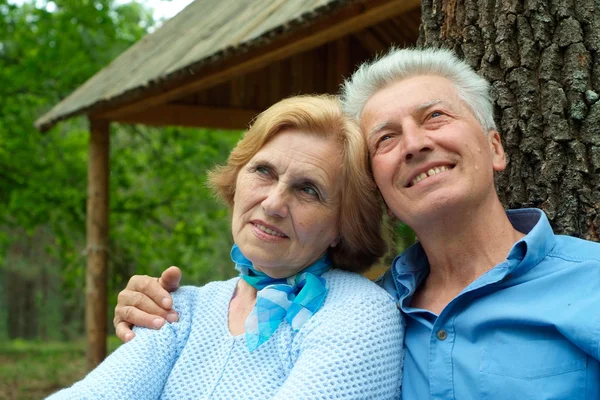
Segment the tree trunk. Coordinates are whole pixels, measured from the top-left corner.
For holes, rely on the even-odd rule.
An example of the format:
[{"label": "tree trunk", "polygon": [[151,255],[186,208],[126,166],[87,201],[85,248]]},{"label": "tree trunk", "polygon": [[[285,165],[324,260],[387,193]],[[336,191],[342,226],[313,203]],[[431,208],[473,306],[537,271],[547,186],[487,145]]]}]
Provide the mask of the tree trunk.
[{"label": "tree trunk", "polygon": [[49,337],[48,332],[48,328],[49,322],[47,317],[47,313],[49,300],[49,294],[50,288],[48,264],[44,263],[41,267],[41,272],[39,280],[41,293],[41,304],[39,304],[39,308],[42,318],[40,318],[39,329],[39,336],[42,340],[46,341]]},{"label": "tree trunk", "polygon": [[36,301],[36,288],[35,281],[29,278],[24,280],[24,282],[22,294],[24,298],[24,305],[22,317],[23,319],[23,330],[22,337],[29,340],[37,339],[38,329],[37,302]]},{"label": "tree trunk", "polygon": [[499,175],[496,182],[502,202],[509,208],[540,207],[546,212],[556,232],[599,241],[600,227],[600,100],[600,0],[423,0],[419,45],[450,48],[455,51],[491,83],[497,123],[509,161],[506,171]]},{"label": "tree trunk", "polygon": [[23,284],[18,273],[7,268],[5,276],[6,276],[5,286],[6,290],[6,306],[9,311],[7,314],[8,334],[10,339],[15,339],[22,336],[23,329],[21,328],[22,322],[25,318],[23,314],[24,305],[23,290]]}]

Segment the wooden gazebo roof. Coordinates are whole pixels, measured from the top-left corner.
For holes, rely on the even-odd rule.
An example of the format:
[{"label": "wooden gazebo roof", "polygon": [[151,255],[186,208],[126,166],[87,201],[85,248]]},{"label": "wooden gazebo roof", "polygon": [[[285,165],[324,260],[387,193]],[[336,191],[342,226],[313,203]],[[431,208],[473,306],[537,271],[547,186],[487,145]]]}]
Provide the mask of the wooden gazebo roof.
[{"label": "wooden gazebo roof", "polygon": [[155,32],[145,37],[90,79],[36,122],[38,129],[45,131],[60,121],[79,114],[86,114],[94,119],[153,125],[176,125],[242,129],[257,112],[290,95],[301,93],[335,93],[342,77],[348,75],[357,64],[394,44],[400,46],[413,44],[417,40],[420,12],[418,0],[197,0]]}]

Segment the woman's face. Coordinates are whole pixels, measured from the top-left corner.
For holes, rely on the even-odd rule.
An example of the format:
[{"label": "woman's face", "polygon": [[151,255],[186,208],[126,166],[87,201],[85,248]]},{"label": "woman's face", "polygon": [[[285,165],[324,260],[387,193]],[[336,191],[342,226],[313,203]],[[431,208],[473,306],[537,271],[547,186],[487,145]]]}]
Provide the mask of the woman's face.
[{"label": "woman's face", "polygon": [[286,129],[279,133],[262,147],[258,152],[238,173],[234,198],[232,225],[233,238],[245,256],[253,262],[254,267],[274,278],[281,278],[293,275],[320,258],[330,246],[335,246],[339,240],[338,223],[340,211],[341,184],[339,178],[341,174],[341,158],[339,146],[333,141],[294,129]]}]

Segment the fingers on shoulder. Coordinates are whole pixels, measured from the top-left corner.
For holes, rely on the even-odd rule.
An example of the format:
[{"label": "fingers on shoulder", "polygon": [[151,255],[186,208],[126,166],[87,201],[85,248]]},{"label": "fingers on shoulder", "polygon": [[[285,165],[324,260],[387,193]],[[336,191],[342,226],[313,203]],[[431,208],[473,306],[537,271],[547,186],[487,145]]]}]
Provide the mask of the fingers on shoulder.
[{"label": "fingers on shoulder", "polygon": [[170,292],[177,290],[179,287],[182,274],[181,270],[175,266],[171,266],[162,273],[158,283],[165,289]]},{"label": "fingers on shoulder", "polygon": [[[149,297],[145,293],[126,289],[119,293],[118,298],[118,304],[115,312],[126,312],[133,313],[132,309],[138,309],[146,313],[165,318],[167,316],[168,310],[166,310],[157,304],[153,298]],[[127,321],[127,319],[123,314],[123,319]]]},{"label": "fingers on shoulder", "polygon": [[156,329],[161,328],[165,323],[165,318],[155,314],[151,314],[131,306],[119,306],[115,313],[115,327],[123,322],[130,327],[133,325]]},{"label": "fingers on shoulder", "polygon": [[122,341],[126,343],[127,342],[131,340],[135,335],[133,331],[131,329],[131,325],[123,321],[120,322],[116,323],[115,324],[115,332],[117,337]]},{"label": "fingers on shoulder", "polygon": [[[126,290],[143,294],[154,301],[158,306],[169,309],[172,305],[172,301],[169,292],[164,289],[159,282],[159,278],[156,278],[144,275],[134,275],[129,281]],[[132,293],[127,293],[123,296],[128,296]]]}]

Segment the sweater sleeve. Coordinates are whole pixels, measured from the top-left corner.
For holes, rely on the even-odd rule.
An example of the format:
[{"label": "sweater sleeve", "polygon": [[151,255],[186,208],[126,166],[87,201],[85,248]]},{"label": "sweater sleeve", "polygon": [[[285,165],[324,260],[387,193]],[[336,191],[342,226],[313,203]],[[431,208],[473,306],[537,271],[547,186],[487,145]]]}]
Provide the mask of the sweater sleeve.
[{"label": "sweater sleeve", "polygon": [[403,352],[403,327],[400,314],[393,301],[387,296],[368,296],[356,299],[332,309],[325,315],[321,315],[318,323],[313,324],[302,340],[296,360],[288,378],[276,394],[275,399],[399,399],[402,374]]},{"label": "sweater sleeve", "polygon": [[189,332],[191,320],[191,306],[193,302],[193,289],[183,288],[173,294],[174,306],[180,315],[179,321],[171,324],[167,323],[159,330],[134,327],[135,337],[129,342],[122,345],[116,350],[82,380],[70,387],[60,391],[49,397],[50,400],[78,399],[158,399],[176,360],[187,339]]}]

